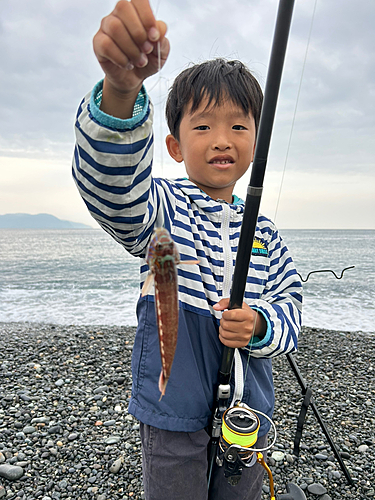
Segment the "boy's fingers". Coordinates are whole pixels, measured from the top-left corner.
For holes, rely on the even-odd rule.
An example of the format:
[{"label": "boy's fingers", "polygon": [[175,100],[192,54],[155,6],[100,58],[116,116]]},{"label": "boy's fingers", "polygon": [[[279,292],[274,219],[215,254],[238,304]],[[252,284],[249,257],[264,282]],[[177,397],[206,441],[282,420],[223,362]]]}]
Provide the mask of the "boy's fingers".
[{"label": "boy's fingers", "polygon": [[155,42],[159,40],[160,34],[158,31],[157,23],[150,5],[149,0],[131,0],[131,2],[137,12],[140,19],[147,33],[147,38],[149,38],[151,42]]},{"label": "boy's fingers", "polygon": [[231,336],[227,336],[223,335],[220,332],[219,337],[219,338],[222,343],[228,347],[233,348],[238,348],[246,346],[248,342],[247,343],[244,339]]},{"label": "boy's fingers", "polygon": [[220,324],[220,331],[222,336],[225,337],[229,334],[230,336],[234,334],[237,334],[238,329],[238,325],[237,323],[224,321],[222,320]]},{"label": "boy's fingers", "polygon": [[223,299],[222,299],[217,303],[213,306],[213,310],[214,309],[217,311],[221,311],[228,308],[230,299],[229,298],[225,298]]},{"label": "boy's fingers", "polygon": [[[101,31],[109,37],[113,42],[113,46],[104,47],[104,48],[110,57],[112,52],[117,52],[114,47],[115,45],[123,53],[125,57],[133,63],[141,67],[145,66],[147,63],[147,58],[141,51],[138,45],[134,40],[129,31],[120,18],[113,13],[113,14],[103,19],[101,26]],[[134,24],[140,21],[135,19]],[[146,33],[144,30],[144,34],[146,38]]]},{"label": "boy's fingers", "polygon": [[[160,40],[163,39],[167,31],[167,27],[166,23],[160,20],[157,20],[156,23],[156,28],[160,36]],[[150,32],[149,33],[150,35]]]},{"label": "boy's fingers", "polygon": [[132,1],[121,0],[116,6],[113,14],[116,15],[124,22],[132,38],[143,53],[151,53],[153,49],[153,44],[161,39],[161,30],[164,36],[166,29],[165,22],[160,27],[155,18],[148,0],[130,0]]},{"label": "boy's fingers", "polygon": [[237,309],[227,310],[223,312],[222,319],[229,321],[237,322],[248,321],[254,317],[256,313],[249,313],[248,309],[240,308],[242,309]]},{"label": "boy's fingers", "polygon": [[94,37],[93,41],[93,45],[94,51],[99,63],[104,64],[107,60],[118,66],[122,67],[126,67],[129,61],[128,57],[119,48],[108,35],[100,31]]},{"label": "boy's fingers", "polygon": [[[149,22],[145,23],[143,17],[144,15],[146,20],[148,19],[148,15],[138,11],[135,0],[130,1],[122,1],[117,4],[113,12],[113,15],[119,18],[130,35],[137,47],[142,50],[143,46],[148,39]],[[153,19],[153,25],[155,25],[156,21],[153,16],[152,12],[148,6]]]}]

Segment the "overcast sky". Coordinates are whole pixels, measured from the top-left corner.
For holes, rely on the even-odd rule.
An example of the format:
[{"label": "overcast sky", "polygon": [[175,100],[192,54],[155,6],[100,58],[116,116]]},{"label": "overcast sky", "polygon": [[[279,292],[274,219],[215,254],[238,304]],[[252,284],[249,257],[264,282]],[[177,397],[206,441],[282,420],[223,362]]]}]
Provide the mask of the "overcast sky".
[{"label": "overcast sky", "polygon": [[[315,0],[296,0],[281,90],[265,180],[261,211],[272,218],[280,228],[375,228],[375,31],[375,0],[318,0],[289,153],[286,157]],[[92,39],[103,17],[114,8],[115,1],[109,0],[2,0],[0,18],[0,174],[0,214],[21,212],[34,213],[50,213],[60,218],[96,225],[88,214],[71,179],[71,160],[74,143],[73,125],[76,109],[81,99],[103,75],[92,51]],[[184,175],[183,167],[169,160],[163,144],[167,131],[163,116],[167,89],[177,74],[189,64],[218,56],[240,59],[255,73],[264,89],[278,0],[155,0],[152,4],[157,16],[168,24],[171,47],[170,58],[159,76],[146,83],[156,108],[155,121],[156,144],[155,159],[155,174],[174,178]],[[249,178],[247,173],[238,183],[235,192],[244,197]],[[277,212],[276,207],[285,162],[285,176]]]}]

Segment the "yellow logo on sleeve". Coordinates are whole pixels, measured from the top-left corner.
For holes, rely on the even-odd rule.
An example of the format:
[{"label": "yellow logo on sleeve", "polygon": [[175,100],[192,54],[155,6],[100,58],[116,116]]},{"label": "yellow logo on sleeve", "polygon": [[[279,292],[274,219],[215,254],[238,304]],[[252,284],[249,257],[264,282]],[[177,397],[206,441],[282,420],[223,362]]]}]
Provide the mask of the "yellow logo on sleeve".
[{"label": "yellow logo on sleeve", "polygon": [[256,237],[254,239],[252,251],[252,255],[256,255],[268,257],[268,251],[266,243],[260,239]]}]

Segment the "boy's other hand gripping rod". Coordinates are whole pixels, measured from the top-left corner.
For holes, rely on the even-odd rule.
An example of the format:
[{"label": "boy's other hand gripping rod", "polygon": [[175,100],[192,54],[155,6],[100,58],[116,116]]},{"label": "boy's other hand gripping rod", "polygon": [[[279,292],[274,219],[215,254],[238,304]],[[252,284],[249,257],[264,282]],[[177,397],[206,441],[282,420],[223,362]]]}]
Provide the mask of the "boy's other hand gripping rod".
[{"label": "boy's other hand gripping rod", "polygon": [[[243,300],[256,226],[263,187],[263,183],[277,102],[294,4],[294,0],[280,0],[279,4],[267,78],[261,115],[250,181],[248,186],[245,206],[234,273],[229,309],[241,308]],[[230,394],[229,385],[233,363],[234,349],[224,346],[219,374],[219,384],[216,401],[214,408],[210,443],[208,453],[208,488],[210,487],[212,471],[216,457],[220,434],[222,416],[228,405]]]}]

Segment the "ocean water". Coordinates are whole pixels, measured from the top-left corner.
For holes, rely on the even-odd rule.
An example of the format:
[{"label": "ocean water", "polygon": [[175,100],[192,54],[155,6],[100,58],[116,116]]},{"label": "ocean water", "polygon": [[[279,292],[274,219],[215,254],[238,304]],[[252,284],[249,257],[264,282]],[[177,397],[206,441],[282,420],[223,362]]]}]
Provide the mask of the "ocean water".
[{"label": "ocean water", "polygon": [[336,330],[352,331],[375,332],[375,230],[282,230],[281,234],[291,252],[298,271],[305,280],[310,271],[317,270],[333,270],[339,277],[344,268],[351,266],[356,266],[344,272],[342,279],[336,279],[331,272],[311,274],[307,282],[303,284],[304,292],[303,325]]},{"label": "ocean water", "polygon": [[[136,325],[135,307],[139,294],[139,259],[130,256],[126,251],[101,229],[77,230],[0,230],[0,322],[24,321],[63,324],[108,325]],[[311,270],[330,269],[340,276],[343,267],[356,266],[345,272],[342,279],[338,280],[330,273],[312,274],[304,286],[304,302],[303,325],[336,330],[375,332],[375,230],[284,230],[280,233],[290,249],[299,272],[304,279]]]}]

